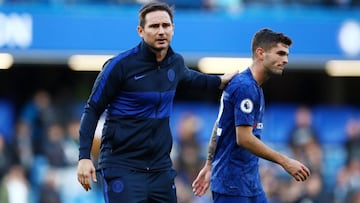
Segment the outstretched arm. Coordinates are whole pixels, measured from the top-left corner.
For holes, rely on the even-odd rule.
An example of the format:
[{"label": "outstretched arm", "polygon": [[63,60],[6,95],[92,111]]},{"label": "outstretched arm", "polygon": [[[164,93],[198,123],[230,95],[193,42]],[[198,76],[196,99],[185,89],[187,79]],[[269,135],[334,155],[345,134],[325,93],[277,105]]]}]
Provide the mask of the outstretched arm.
[{"label": "outstretched arm", "polygon": [[223,74],[225,75],[220,76],[221,80],[221,83],[219,89],[221,89],[222,90],[238,72],[239,71],[234,71],[236,72],[229,73]]},{"label": "outstretched arm", "polygon": [[205,165],[200,171],[198,175],[194,181],[192,185],[194,194],[197,196],[201,196],[206,193],[210,185],[211,167],[216,147],[216,139],[218,122],[216,121],[214,125],[210,141],[209,142],[207,159]]},{"label": "outstretched arm", "polygon": [[245,148],[254,154],[264,159],[271,161],[280,165],[292,176],[298,181],[305,181],[310,175],[310,170],[304,165],[298,161],[290,158],[285,155],[278,152],[265,145],[262,141],[252,134],[252,126],[236,126],[236,140],[238,145]]}]

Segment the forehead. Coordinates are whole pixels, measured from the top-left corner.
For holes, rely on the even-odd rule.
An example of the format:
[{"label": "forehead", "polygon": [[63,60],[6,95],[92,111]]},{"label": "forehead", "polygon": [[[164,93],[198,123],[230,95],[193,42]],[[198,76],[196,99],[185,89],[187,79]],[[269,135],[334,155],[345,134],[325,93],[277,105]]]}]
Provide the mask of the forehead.
[{"label": "forehead", "polygon": [[145,24],[154,24],[167,23],[171,23],[170,15],[165,11],[152,11],[154,12],[149,12],[145,17]]},{"label": "forehead", "polygon": [[289,52],[289,46],[283,43],[279,43],[281,42],[278,43],[274,46],[271,48],[271,51],[275,52],[282,51],[287,52],[285,53]]}]

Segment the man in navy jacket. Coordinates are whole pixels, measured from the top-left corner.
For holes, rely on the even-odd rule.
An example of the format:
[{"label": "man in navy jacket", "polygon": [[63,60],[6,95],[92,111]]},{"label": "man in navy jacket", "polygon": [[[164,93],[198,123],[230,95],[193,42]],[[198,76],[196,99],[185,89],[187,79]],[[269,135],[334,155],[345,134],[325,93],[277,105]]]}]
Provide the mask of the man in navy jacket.
[{"label": "man in navy jacket", "polygon": [[105,202],[125,202],[129,203],[144,202],[155,202],[172,203],[177,202],[174,181],[176,173],[172,168],[172,162],[170,155],[172,144],[172,136],[170,131],[169,120],[172,109],[173,101],[177,86],[184,83],[188,88],[205,89],[222,89],[236,73],[226,74],[221,77],[203,74],[186,67],[182,56],[174,52],[170,45],[174,32],[173,9],[164,3],[155,2],[144,5],[139,12],[139,24],[137,31],[142,40],[137,46],[122,53],[112,58],[105,63],[95,82],[90,96],[85,107],[81,120],[78,172],[78,180],[87,192],[91,187],[91,179],[96,182],[95,168],[91,159],[91,149],[97,122],[104,111],[107,113],[102,135],[99,161],[99,169],[102,179]]}]

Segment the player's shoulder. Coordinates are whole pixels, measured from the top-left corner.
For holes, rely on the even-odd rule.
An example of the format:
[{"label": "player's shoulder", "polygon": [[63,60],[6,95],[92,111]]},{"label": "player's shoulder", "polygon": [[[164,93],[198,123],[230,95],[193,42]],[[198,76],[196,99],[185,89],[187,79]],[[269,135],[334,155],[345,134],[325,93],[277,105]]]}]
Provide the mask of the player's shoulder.
[{"label": "player's shoulder", "polygon": [[225,91],[227,94],[236,96],[237,97],[241,95],[242,96],[250,97],[256,90],[257,85],[253,78],[252,79],[251,73],[246,73],[246,71],[243,71],[236,75],[230,82],[226,88]]},{"label": "player's shoulder", "polygon": [[137,53],[139,53],[139,47],[138,46],[134,47],[125,51],[121,52],[112,58],[116,61],[119,62],[123,60],[130,59],[134,57],[137,57]]},{"label": "player's shoulder", "polygon": [[229,86],[232,86],[243,89],[247,89],[256,85],[256,83],[253,78],[249,70],[248,69],[239,73],[235,76],[234,77],[229,84]]},{"label": "player's shoulder", "polygon": [[174,52],[171,54],[169,54],[171,58],[172,57],[175,59],[184,61],[184,58],[180,53]]},{"label": "player's shoulder", "polygon": [[138,47],[134,47],[132,48],[121,52],[113,56],[107,60],[104,64],[105,67],[105,65],[112,68],[121,66],[121,64],[131,64],[135,63],[140,60],[137,59],[138,55],[139,49]]},{"label": "player's shoulder", "polygon": [[185,63],[185,61],[183,55],[173,50],[171,46],[169,46],[167,55],[167,59],[166,59],[168,63],[172,63],[175,62],[175,63],[184,65]]}]

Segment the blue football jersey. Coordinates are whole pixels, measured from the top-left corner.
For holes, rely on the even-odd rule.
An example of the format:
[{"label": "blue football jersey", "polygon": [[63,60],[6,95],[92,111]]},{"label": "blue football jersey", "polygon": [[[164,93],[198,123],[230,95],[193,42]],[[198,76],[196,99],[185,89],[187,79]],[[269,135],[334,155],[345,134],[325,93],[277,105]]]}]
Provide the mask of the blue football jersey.
[{"label": "blue football jersey", "polygon": [[211,181],[211,190],[218,193],[230,195],[253,196],[261,194],[263,190],[259,173],[258,157],[247,150],[237,145],[236,140],[236,126],[252,126],[254,135],[260,139],[263,127],[263,118],[265,106],[263,91],[254,79],[249,68],[235,76],[224,90],[222,95],[218,118],[217,141],[216,149],[213,161]]}]

